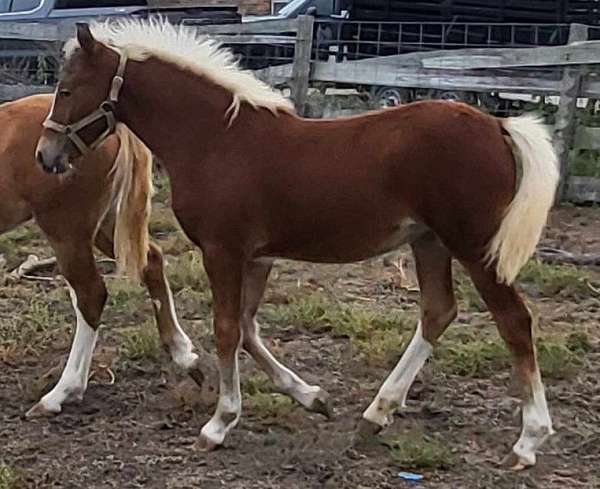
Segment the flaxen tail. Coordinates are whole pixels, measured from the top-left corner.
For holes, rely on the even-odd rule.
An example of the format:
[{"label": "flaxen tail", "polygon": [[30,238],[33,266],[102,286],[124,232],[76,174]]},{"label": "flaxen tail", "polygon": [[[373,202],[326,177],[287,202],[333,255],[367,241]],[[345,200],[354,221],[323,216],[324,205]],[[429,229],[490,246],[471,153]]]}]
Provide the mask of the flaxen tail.
[{"label": "flaxen tail", "polygon": [[120,141],[120,146],[113,168],[114,204],[115,212],[114,247],[118,273],[126,274],[131,280],[139,281],[147,264],[147,255],[149,247],[149,237],[148,226],[151,212],[152,182],[152,155],[150,151],[135,134],[122,124],[117,124],[116,133]]},{"label": "flaxen tail", "polygon": [[519,117],[503,119],[501,123],[510,136],[515,160],[522,170],[522,177],[516,194],[509,206],[497,233],[490,242],[487,259],[496,264],[496,270],[499,281],[510,285],[515,279],[520,270],[534,253],[547,220],[548,214],[553,204],[556,190],[559,180],[559,172],[557,158],[552,145],[550,135],[539,118],[527,115]]}]

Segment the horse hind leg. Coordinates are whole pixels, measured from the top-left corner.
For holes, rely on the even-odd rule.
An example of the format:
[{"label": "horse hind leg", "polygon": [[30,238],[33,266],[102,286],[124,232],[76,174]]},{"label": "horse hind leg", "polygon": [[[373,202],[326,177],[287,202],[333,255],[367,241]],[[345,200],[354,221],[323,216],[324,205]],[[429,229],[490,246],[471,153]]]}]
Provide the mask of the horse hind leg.
[{"label": "horse hind leg", "polygon": [[104,283],[96,268],[91,245],[86,246],[82,240],[57,241],[50,239],[55,252],[60,269],[67,282],[77,321],[76,330],[67,362],[58,382],[52,390],[48,393],[34,406],[26,413],[28,418],[51,415],[60,413],[65,402],[82,399],[88,383],[88,378],[94,350],[98,335],[97,330],[107,295]]},{"label": "horse hind leg", "polygon": [[242,318],[243,347],[272,380],[277,390],[290,396],[309,411],[317,412],[329,417],[332,413],[329,403],[329,395],[325,390],[318,386],[308,384],[294,372],[280,363],[269,350],[262,340],[260,333],[260,328],[255,318],[259,305],[263,295],[271,268],[271,263],[259,262],[253,262],[247,265],[244,278],[243,293]]},{"label": "horse hind leg", "polygon": [[516,471],[536,464],[536,452],[547,438],[553,433],[552,424],[546,401],[545,392],[536,358],[532,327],[532,315],[513,286],[498,283],[495,270],[487,269],[480,263],[463,263],[497,323],[499,332],[512,354],[517,379],[522,387],[522,432],[506,462]]},{"label": "horse hind leg", "polygon": [[393,422],[393,414],[398,407],[404,407],[408,392],[417,375],[433,351],[433,345],[457,315],[457,308],[453,290],[450,253],[433,233],[429,233],[414,242],[412,246],[421,294],[421,318],[417,326],[416,332],[397,365],[382,385],[375,398],[364,412],[358,429],[359,435],[366,436],[376,433]]}]

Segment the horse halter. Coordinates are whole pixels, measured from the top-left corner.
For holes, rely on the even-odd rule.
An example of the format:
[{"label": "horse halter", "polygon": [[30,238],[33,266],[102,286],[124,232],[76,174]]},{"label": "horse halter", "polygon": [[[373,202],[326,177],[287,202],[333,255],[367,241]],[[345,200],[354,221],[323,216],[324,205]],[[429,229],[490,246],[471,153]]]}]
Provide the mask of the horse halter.
[{"label": "horse halter", "polygon": [[[83,156],[98,147],[116,128],[116,119],[114,113],[115,109],[124,80],[124,76],[127,60],[127,56],[121,51],[119,51],[119,62],[116,74],[112,79],[111,86],[108,98],[103,101],[97,109],[73,123],[69,124],[61,124],[51,119],[52,112],[42,124],[46,128],[50,129],[61,134],[65,134],[78,149]],[[104,118],[108,127],[92,142],[88,146],[78,134],[83,129]]]}]

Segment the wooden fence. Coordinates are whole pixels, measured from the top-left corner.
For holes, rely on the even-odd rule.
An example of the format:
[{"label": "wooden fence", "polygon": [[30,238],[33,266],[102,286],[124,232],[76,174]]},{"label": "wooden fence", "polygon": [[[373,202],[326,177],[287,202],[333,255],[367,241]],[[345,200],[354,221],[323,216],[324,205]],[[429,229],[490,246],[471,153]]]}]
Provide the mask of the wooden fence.
[{"label": "wooden fence", "polygon": [[[568,44],[563,46],[528,48],[491,48],[420,52],[352,61],[340,60],[339,53],[332,53],[328,61],[313,61],[311,57],[313,40],[314,18],[302,16],[296,19],[225,25],[197,26],[199,30],[230,46],[253,44],[294,46],[294,57],[290,63],[271,66],[255,71],[257,76],[273,85],[289,87],[298,112],[303,115],[310,83],[315,82],[337,85],[386,86],[443,90],[459,90],[473,92],[505,92],[560,96],[558,110],[555,116],[554,140],[561,164],[561,184],[559,197],[578,202],[591,201],[600,203],[600,179],[589,177],[567,177],[569,157],[573,147],[600,151],[600,128],[576,127],[577,98],[600,99],[600,73],[596,67],[600,62],[600,41],[588,41],[588,27],[576,23],[571,26]],[[73,25],[23,24],[0,23],[0,39],[11,39],[47,42],[57,46],[73,34]],[[50,86],[0,84],[0,99],[6,100],[18,98],[28,94],[51,91]]]}]

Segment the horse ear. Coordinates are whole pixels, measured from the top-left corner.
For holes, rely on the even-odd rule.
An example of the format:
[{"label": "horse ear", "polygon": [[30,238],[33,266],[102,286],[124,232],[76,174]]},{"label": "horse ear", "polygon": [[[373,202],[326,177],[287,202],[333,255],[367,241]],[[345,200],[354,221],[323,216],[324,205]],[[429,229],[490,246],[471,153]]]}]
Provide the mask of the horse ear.
[{"label": "horse ear", "polygon": [[97,42],[92,33],[88,23],[76,22],[77,34],[77,39],[80,46],[83,50],[89,54],[93,54],[97,47]]}]

